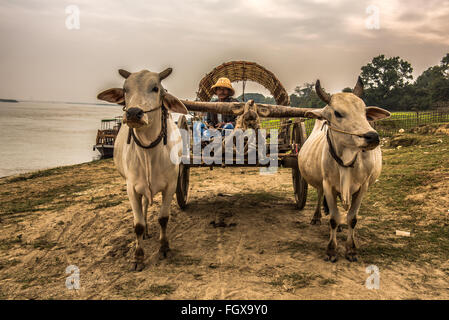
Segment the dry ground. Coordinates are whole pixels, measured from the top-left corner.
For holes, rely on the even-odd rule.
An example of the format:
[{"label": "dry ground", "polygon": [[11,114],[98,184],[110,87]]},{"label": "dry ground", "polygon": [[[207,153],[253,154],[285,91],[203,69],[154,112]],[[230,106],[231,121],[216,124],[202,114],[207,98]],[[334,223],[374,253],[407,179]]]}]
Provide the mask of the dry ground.
[{"label": "dry ground", "polygon": [[[141,272],[129,272],[129,263],[134,251],[132,216],[123,181],[116,172],[111,159],[0,179],[0,299],[399,299],[449,299],[449,293],[449,151],[449,137],[444,135],[415,136],[415,145],[398,149],[384,149],[384,169],[379,181],[372,187],[362,206],[357,231],[359,247],[359,262],[351,263],[344,259],[345,228],[338,236],[340,260],[334,264],[323,260],[328,239],[328,217],[323,218],[322,226],[310,226],[316,194],[310,187],[307,205],[302,212],[295,209],[290,169],[280,169],[276,175],[260,175],[258,169],[222,168],[211,171],[206,168],[192,169],[189,207],[182,212],[173,200],[168,231],[172,252],[166,260],[157,257],[159,228],[156,215],[160,204],[160,194],[155,199],[155,204],[149,209],[150,239],[145,240],[146,268]],[[80,290],[67,290],[65,284],[65,270],[68,265],[76,265],[80,271]],[[380,290],[368,290],[364,284],[368,276],[364,269],[373,263],[380,268]],[[215,228],[211,222],[223,219],[229,226]],[[395,236],[395,230],[411,231],[411,237]]]}]

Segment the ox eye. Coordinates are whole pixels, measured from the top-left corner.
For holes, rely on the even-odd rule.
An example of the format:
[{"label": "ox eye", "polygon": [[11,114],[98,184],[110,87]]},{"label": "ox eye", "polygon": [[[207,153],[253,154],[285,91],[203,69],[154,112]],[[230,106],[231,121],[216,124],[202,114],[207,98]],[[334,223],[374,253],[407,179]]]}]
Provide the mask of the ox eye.
[{"label": "ox eye", "polygon": [[337,111],[334,111],[335,116],[338,118],[342,118],[344,116]]},{"label": "ox eye", "polygon": [[154,92],[158,92],[159,90],[159,88],[157,87],[155,87],[150,91]]}]

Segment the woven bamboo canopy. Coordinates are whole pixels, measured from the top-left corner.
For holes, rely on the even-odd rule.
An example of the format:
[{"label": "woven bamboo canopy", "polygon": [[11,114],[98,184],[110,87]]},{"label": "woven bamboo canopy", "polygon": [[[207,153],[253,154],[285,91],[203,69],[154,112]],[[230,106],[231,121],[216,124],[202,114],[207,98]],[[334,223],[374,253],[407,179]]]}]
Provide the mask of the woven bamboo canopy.
[{"label": "woven bamboo canopy", "polygon": [[254,62],[242,61],[233,61],[224,63],[214,69],[203,77],[199,84],[199,89],[196,96],[202,101],[210,101],[214,93],[211,88],[219,78],[224,77],[228,78],[231,82],[244,81],[253,81],[260,84],[270,91],[276,101],[277,105],[282,105],[286,106],[290,104],[290,100],[287,92],[282,84],[272,72]]},{"label": "woven bamboo canopy", "polygon": [[260,84],[270,91],[276,101],[277,105],[257,104],[259,107],[263,107],[268,113],[268,117],[288,118],[291,117],[306,117],[306,112],[313,110],[309,108],[295,108],[288,106],[290,102],[288,94],[284,87],[274,74],[256,63],[244,61],[232,61],[221,65],[215,68],[200,81],[199,88],[197,95],[200,101],[195,101],[181,100],[189,111],[200,112],[207,112],[223,114],[231,114],[238,115],[242,113],[245,102],[209,102],[213,94],[211,87],[213,86],[220,77],[227,77],[231,82],[251,80]]}]

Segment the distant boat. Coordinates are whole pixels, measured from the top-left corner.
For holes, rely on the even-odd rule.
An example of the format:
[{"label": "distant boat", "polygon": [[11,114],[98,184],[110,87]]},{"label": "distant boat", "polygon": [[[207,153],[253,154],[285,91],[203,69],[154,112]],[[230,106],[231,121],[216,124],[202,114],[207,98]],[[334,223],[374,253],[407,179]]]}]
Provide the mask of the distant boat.
[{"label": "distant boat", "polygon": [[[109,158],[113,157],[113,153],[115,140],[120,128],[122,124],[123,116],[119,116],[114,118],[101,120],[101,129],[97,131],[96,143],[93,147],[93,151],[98,150],[101,155],[101,159],[105,158]],[[193,120],[192,115],[188,114],[186,116],[188,125],[191,125]],[[173,112],[172,116],[176,124],[181,114],[174,113]]]},{"label": "distant boat", "polygon": [[0,99],[0,102],[16,103],[18,103],[18,100],[12,99]]},{"label": "distant boat", "polygon": [[110,119],[101,119],[101,129],[97,131],[96,143],[93,147],[93,151],[97,150],[101,153],[101,158],[109,158],[113,157],[113,153],[115,140],[121,126],[122,122],[122,116],[121,116]]}]

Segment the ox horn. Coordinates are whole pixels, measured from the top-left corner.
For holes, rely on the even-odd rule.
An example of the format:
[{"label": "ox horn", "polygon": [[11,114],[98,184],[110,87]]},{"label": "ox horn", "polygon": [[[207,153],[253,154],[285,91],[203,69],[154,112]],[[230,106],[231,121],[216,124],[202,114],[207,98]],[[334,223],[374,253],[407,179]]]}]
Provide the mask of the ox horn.
[{"label": "ox horn", "polygon": [[321,86],[319,80],[317,80],[315,85],[315,89],[317,94],[321,100],[328,104],[330,103],[331,96],[326,92],[324,90]]},{"label": "ox horn", "polygon": [[359,75],[358,80],[353,90],[353,94],[354,94],[359,97],[361,97],[363,94],[363,87],[364,85],[362,80],[360,76]]},{"label": "ox horn", "polygon": [[130,72],[123,69],[119,69],[118,71],[121,76],[126,79],[132,74]]},{"label": "ox horn", "polygon": [[159,73],[159,76],[161,81],[166,78],[172,73],[173,69],[172,68],[168,68],[163,71]]}]

